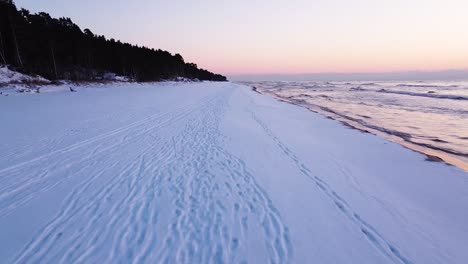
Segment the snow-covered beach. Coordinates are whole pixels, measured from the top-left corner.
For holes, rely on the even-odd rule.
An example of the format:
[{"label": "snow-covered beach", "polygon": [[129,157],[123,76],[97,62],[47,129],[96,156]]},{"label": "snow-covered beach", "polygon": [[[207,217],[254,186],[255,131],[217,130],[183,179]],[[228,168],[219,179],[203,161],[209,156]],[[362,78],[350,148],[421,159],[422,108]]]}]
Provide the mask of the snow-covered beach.
[{"label": "snow-covered beach", "polygon": [[468,258],[468,174],[460,169],[440,162],[428,162],[425,156],[382,138],[353,129],[303,108],[256,93],[248,87],[230,83],[201,83],[128,84],[87,86],[73,93],[66,90],[36,94],[11,93],[0,98],[0,263],[11,263],[313,263],[465,263]]}]

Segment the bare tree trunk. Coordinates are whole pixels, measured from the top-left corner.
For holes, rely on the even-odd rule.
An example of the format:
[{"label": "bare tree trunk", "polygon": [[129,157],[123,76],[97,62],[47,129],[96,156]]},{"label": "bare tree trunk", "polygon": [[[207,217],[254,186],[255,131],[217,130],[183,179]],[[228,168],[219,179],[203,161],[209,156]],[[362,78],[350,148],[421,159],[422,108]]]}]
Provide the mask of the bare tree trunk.
[{"label": "bare tree trunk", "polygon": [[15,53],[16,61],[18,66],[23,67],[23,64],[20,56],[18,43],[17,40],[16,35],[13,24],[13,21],[10,14],[8,16],[10,24],[12,35],[13,40],[15,47]]},{"label": "bare tree trunk", "polygon": [[3,40],[1,32],[0,33],[0,57],[5,65],[6,63],[7,65],[6,60],[4,50]]},{"label": "bare tree trunk", "polygon": [[57,69],[56,64],[55,56],[53,46],[52,48],[52,44],[50,47],[52,58],[53,64],[53,68],[56,80],[57,79],[58,79]]},{"label": "bare tree trunk", "polygon": [[134,80],[138,79],[137,78],[134,65],[132,65],[132,79]]}]

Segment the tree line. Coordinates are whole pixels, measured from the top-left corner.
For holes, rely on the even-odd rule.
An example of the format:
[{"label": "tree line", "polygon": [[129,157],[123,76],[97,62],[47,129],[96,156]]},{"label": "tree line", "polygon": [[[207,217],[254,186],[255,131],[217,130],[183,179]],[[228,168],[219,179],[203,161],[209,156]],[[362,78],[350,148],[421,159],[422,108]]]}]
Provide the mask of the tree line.
[{"label": "tree line", "polygon": [[109,72],[128,77],[137,81],[155,81],[180,77],[203,80],[218,81],[226,81],[226,77],[200,68],[195,63],[186,63],[180,54],[173,55],[166,51],[147,48],[120,42],[119,40],[108,39],[101,35],[96,35],[89,29],[82,30],[68,18],[52,18],[48,13],[42,12],[34,14],[25,9],[18,10],[12,0],[0,0],[0,64],[7,64],[24,73],[40,75],[52,80],[63,79],[78,81],[88,81],[101,79],[105,74]]}]

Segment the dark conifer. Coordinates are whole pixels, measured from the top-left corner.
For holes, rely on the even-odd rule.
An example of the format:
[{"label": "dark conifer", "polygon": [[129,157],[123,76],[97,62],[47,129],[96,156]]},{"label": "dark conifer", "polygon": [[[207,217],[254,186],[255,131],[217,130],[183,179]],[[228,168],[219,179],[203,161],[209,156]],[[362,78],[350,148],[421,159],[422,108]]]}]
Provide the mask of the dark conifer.
[{"label": "dark conifer", "polygon": [[226,77],[199,68],[196,64],[186,63],[180,54],[173,55],[167,51],[151,49],[125,43],[112,39],[107,39],[103,36],[96,35],[89,29],[82,30],[68,18],[53,18],[48,14],[44,12],[33,14],[24,9],[18,10],[11,0],[0,0],[0,63],[8,64],[25,73],[38,74],[50,79],[95,80],[102,78],[108,72],[130,77],[137,81],[155,81],[174,78],[179,76],[193,79],[219,81],[226,81]]}]

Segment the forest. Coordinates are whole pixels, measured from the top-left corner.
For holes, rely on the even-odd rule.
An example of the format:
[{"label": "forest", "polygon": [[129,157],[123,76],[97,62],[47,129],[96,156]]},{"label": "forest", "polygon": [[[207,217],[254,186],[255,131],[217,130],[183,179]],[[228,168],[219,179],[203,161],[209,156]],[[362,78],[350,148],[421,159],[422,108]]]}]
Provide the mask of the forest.
[{"label": "forest", "polygon": [[12,0],[0,0],[0,64],[6,64],[18,71],[29,74],[36,74],[52,80],[63,79],[77,81],[90,81],[101,80],[106,73],[112,73],[130,78],[132,80],[141,82],[166,80],[181,77],[192,79],[215,81],[227,81],[226,77],[200,68],[196,64],[185,62],[180,54],[172,54],[167,51],[123,43],[118,40],[108,39],[104,36],[95,34],[89,29],[82,29],[69,18],[52,18],[48,13],[42,12],[34,14],[25,9],[18,9]]}]

